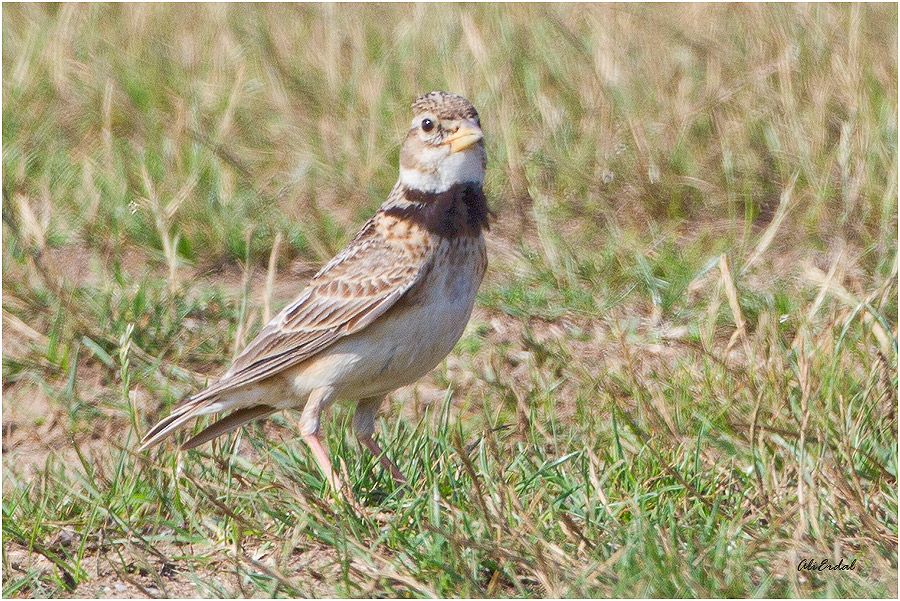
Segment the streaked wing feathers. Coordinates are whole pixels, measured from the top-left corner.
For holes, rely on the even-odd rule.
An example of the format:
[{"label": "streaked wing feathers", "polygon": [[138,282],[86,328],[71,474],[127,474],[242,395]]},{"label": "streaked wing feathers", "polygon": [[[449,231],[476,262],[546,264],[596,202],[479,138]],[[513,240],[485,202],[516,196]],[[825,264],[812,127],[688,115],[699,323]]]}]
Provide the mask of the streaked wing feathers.
[{"label": "streaked wing feathers", "polygon": [[317,273],[298,299],[283,309],[244,350],[220,380],[189,400],[193,401],[267,378],[316,354],[342,337],[360,331],[386,311],[421,278],[430,264],[431,248],[420,248],[412,253],[408,247],[391,243],[373,231],[377,215],[362,228],[353,242]]}]

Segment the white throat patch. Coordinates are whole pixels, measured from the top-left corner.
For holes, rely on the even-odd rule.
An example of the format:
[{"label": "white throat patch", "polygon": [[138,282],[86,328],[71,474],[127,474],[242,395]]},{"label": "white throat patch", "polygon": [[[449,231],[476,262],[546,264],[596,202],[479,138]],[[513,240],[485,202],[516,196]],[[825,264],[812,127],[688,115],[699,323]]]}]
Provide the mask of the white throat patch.
[{"label": "white throat patch", "polygon": [[482,184],[484,179],[484,171],[482,153],[475,147],[462,152],[450,153],[448,146],[441,146],[436,148],[428,148],[418,158],[419,168],[408,168],[400,167],[400,181],[405,187],[427,192],[444,192],[454,185],[464,183],[475,183]]}]

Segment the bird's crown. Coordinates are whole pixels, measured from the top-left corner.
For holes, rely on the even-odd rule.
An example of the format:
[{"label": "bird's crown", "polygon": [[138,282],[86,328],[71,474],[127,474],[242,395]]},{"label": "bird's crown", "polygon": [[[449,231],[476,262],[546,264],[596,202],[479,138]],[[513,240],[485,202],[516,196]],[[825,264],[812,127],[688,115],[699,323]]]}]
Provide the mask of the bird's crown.
[{"label": "bird's crown", "polygon": [[420,96],[412,103],[412,110],[414,114],[430,113],[441,119],[471,119],[477,122],[479,118],[477,111],[471,102],[464,97],[450,92],[440,91],[433,91]]}]

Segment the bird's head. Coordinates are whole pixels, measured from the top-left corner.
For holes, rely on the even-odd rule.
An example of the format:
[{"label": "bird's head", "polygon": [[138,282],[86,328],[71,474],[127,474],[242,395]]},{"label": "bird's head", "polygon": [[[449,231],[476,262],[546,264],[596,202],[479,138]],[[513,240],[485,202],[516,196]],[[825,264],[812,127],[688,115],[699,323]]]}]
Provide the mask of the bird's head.
[{"label": "bird's head", "polygon": [[484,179],[486,156],[479,116],[473,105],[463,97],[449,92],[431,92],[416,99],[412,105],[413,119],[400,153],[400,182],[408,188],[428,192],[442,192],[457,184],[475,183],[480,185]]}]

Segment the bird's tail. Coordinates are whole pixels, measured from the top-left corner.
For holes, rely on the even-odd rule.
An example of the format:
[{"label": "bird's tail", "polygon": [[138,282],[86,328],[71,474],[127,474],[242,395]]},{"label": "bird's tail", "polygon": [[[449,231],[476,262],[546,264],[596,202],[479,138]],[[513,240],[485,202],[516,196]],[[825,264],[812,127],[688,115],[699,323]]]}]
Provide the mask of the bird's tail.
[{"label": "bird's tail", "polygon": [[215,411],[215,409],[210,410],[209,407],[215,399],[204,399],[199,402],[189,399],[174,409],[172,413],[160,421],[148,431],[141,441],[141,445],[138,450],[143,451],[159,443],[175,430],[194,417]]},{"label": "bird's tail", "polygon": [[[138,450],[143,451],[159,443],[177,429],[193,418],[227,409],[231,403],[223,403],[215,396],[208,397],[201,393],[194,397],[190,398],[174,409],[172,413],[152,427],[143,438],[142,443]],[[252,420],[273,413],[276,409],[268,405],[261,404],[239,409],[214,423],[180,446],[184,449],[190,449],[221,435],[231,431]]]},{"label": "bird's tail", "polygon": [[233,411],[227,416],[209,426],[198,434],[181,445],[181,449],[185,450],[193,448],[226,433],[236,429],[246,423],[258,418],[266,416],[276,411],[276,409],[268,405],[257,405]]}]

